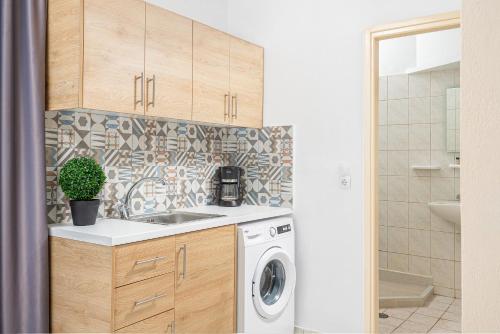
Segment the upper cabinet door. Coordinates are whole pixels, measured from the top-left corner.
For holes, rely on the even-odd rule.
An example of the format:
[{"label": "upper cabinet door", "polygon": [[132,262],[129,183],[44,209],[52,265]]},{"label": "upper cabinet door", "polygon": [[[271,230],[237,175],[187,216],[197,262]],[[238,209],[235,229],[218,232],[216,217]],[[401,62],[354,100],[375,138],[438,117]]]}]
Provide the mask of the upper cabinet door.
[{"label": "upper cabinet door", "polygon": [[193,120],[202,122],[219,123],[227,123],[229,119],[229,59],[230,39],[229,35],[202,24],[195,22],[193,24]]},{"label": "upper cabinet door", "polygon": [[231,124],[238,126],[258,128],[262,128],[263,100],[263,48],[237,38],[231,36],[230,53],[230,88],[232,96],[231,99]]},{"label": "upper cabinet door", "polygon": [[155,6],[146,3],[146,30],[145,53],[146,114],[186,120],[191,119],[192,105],[192,20]]},{"label": "upper cabinet door", "polygon": [[125,113],[144,114],[144,84],[143,80],[144,62],[145,2],[140,0],[84,0],[84,48],[83,71],[83,107]]}]

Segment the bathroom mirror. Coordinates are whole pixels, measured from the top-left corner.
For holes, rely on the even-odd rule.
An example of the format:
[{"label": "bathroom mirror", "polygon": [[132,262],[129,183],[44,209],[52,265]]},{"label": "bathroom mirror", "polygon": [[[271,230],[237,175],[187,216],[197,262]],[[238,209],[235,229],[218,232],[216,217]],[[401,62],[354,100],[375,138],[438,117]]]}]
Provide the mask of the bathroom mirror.
[{"label": "bathroom mirror", "polygon": [[447,151],[450,153],[456,153],[460,152],[460,92],[460,88],[448,88],[446,91],[446,114],[447,118],[446,122],[447,136]]}]

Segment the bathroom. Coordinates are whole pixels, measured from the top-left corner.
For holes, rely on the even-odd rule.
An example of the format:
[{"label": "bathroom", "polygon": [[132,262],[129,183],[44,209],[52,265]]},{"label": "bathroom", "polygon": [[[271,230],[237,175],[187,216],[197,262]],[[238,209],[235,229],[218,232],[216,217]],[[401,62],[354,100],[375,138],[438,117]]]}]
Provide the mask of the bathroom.
[{"label": "bathroom", "polygon": [[[459,210],[460,190],[460,29],[452,29],[385,40],[380,43],[379,110],[378,172],[379,178],[379,248],[380,328],[381,332],[408,330],[429,332],[433,327],[455,331],[459,331],[461,294],[461,236]],[[453,216],[453,208],[457,208],[458,217]]]}]

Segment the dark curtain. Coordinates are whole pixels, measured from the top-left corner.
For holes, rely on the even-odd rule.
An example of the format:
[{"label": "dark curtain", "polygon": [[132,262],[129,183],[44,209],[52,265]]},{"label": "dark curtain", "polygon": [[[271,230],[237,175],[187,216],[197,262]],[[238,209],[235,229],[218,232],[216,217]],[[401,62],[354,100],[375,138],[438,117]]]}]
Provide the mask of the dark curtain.
[{"label": "dark curtain", "polygon": [[25,332],[49,332],[49,322],[48,245],[45,199],[44,117],[45,95],[45,46],[46,24],[46,0],[0,0],[0,208],[0,331],[4,333]]}]

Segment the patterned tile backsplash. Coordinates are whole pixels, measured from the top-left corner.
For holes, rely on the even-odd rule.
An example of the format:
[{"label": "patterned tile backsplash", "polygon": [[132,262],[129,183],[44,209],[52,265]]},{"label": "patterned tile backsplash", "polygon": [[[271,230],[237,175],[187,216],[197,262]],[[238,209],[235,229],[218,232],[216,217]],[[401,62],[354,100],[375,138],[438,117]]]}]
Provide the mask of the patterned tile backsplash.
[{"label": "patterned tile backsplash", "polygon": [[218,127],[140,116],[127,116],[79,109],[75,110],[51,111],[45,114],[46,186],[49,223],[69,222],[71,216],[68,202],[57,183],[59,171],[69,159],[78,156],[91,156],[102,166],[107,176],[107,181],[100,197],[102,201],[99,211],[100,217],[118,217],[116,205],[124,196],[133,183],[143,177],[158,176],[165,179],[166,185],[146,181],[134,194],[132,200],[132,212],[136,214],[212,204],[215,197],[216,182],[215,178],[216,168],[225,165],[236,165],[243,168],[243,191],[245,203],[254,205],[293,207],[293,130],[292,126],[268,127],[261,129]]}]

